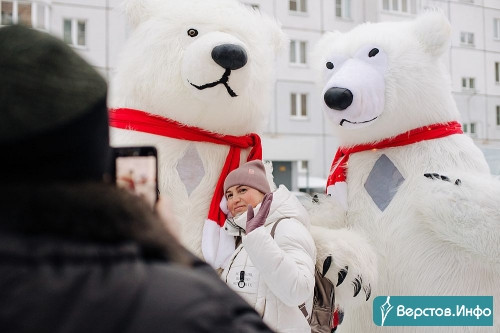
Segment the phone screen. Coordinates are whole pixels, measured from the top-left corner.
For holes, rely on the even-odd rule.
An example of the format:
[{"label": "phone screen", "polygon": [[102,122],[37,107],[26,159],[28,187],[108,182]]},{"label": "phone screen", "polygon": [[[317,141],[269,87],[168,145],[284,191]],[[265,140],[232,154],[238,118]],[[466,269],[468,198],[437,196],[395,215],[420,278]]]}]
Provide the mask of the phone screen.
[{"label": "phone screen", "polygon": [[115,156],[115,179],[117,186],[128,190],[139,196],[144,198],[149,205],[153,207],[157,199],[157,165],[156,156],[139,156],[139,152],[126,156]]}]

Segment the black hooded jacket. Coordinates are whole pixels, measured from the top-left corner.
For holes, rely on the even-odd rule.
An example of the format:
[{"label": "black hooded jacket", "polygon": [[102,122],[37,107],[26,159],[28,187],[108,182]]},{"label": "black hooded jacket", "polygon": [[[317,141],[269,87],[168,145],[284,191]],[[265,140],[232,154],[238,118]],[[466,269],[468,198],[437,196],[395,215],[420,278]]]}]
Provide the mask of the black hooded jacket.
[{"label": "black hooded jacket", "polygon": [[127,194],[110,186],[101,184],[76,184],[72,185],[28,186],[12,186],[2,189],[0,196],[0,332],[78,332],[87,333],[110,332],[271,332],[252,308],[225,285],[211,268],[194,257],[177,243],[165,230],[158,218],[141,202]]}]

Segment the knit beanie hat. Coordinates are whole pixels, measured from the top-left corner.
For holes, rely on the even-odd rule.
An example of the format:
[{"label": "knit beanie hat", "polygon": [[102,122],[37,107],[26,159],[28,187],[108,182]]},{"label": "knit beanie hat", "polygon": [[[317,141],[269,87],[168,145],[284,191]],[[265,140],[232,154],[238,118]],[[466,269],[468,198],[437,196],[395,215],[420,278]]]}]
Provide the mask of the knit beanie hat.
[{"label": "knit beanie hat", "polygon": [[102,180],[110,165],[110,156],[108,118],[106,103],[107,87],[105,80],[85,61],[63,42],[48,34],[20,26],[8,26],[0,29],[0,140],[1,164],[2,181],[22,182]]},{"label": "knit beanie hat", "polygon": [[229,173],[225,180],[224,185],[224,193],[231,187],[237,185],[245,185],[253,188],[265,194],[270,193],[271,191],[269,183],[267,179],[266,174],[265,168],[261,160],[253,160],[242,165],[238,168]]}]

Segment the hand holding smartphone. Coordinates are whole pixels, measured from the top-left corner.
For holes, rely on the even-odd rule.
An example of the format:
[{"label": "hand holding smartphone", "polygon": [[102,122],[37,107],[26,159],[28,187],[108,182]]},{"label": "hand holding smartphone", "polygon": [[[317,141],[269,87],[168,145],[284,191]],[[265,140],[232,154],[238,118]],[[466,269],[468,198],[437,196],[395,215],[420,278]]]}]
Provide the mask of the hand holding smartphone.
[{"label": "hand holding smartphone", "polygon": [[153,208],[158,199],[158,190],[157,179],[158,175],[157,168],[157,151],[155,147],[151,146],[139,146],[135,147],[113,147],[113,178],[117,186],[126,189],[142,198]]}]

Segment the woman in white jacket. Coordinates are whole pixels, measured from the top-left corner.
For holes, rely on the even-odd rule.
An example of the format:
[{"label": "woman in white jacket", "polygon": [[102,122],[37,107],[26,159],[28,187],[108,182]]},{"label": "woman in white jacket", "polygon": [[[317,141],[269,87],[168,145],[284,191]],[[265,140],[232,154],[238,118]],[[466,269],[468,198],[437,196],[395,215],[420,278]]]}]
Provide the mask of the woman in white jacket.
[{"label": "woman in white jacket", "polygon": [[[241,240],[222,273],[223,280],[258,311],[269,326],[278,332],[310,332],[311,330],[307,320],[312,308],[316,250],[314,242],[309,232],[309,218],[307,212],[295,196],[282,185],[272,194],[265,173],[264,167],[261,161],[252,161],[231,172],[225,180],[224,187],[229,214],[225,226],[227,232]],[[275,225],[274,238],[270,234]]]}]

